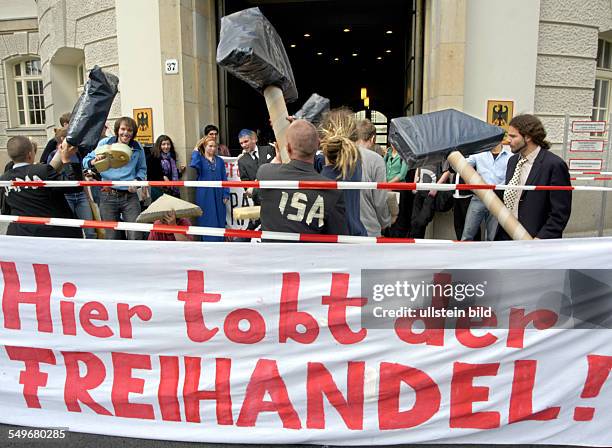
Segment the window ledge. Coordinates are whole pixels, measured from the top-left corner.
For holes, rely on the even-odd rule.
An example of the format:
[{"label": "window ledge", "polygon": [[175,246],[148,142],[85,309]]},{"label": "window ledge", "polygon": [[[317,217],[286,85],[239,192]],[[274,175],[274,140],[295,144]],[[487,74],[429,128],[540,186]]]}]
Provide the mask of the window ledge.
[{"label": "window ledge", "polygon": [[23,126],[25,127],[10,128],[6,129],[6,135],[10,137],[11,136],[25,135],[32,136],[42,136],[46,137],[47,135],[45,127],[35,126]]}]

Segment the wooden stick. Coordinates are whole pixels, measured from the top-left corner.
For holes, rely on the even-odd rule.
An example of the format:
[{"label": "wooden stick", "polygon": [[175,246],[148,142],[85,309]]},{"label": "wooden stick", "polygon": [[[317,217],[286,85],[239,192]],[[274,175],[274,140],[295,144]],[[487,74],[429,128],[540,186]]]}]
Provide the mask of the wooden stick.
[{"label": "wooden stick", "polygon": [[243,220],[256,219],[260,218],[260,212],[261,206],[250,206],[248,207],[241,207],[233,209],[233,215],[234,219],[239,220]]},{"label": "wooden stick", "polygon": [[[493,190],[472,190],[476,194],[488,209],[497,219],[499,223],[513,240],[532,240],[533,238],[513,215],[510,210],[506,207]],[[482,178],[467,161],[463,155],[458,151],[453,151],[447,158],[454,170],[469,184],[486,184]]]},{"label": "wooden stick", "polygon": [[264,94],[273,130],[276,138],[276,142],[279,149],[280,156],[283,163],[289,163],[289,157],[287,151],[286,131],[290,124],[287,119],[288,113],[282,90],[278,87],[274,86],[269,86],[264,90]]}]

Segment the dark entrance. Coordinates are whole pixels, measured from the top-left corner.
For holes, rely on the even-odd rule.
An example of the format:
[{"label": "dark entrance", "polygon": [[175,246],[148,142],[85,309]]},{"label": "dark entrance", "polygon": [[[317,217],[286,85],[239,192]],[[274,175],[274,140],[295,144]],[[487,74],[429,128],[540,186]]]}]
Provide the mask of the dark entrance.
[{"label": "dark entrance", "polygon": [[[410,114],[415,110],[413,101],[415,64],[412,57],[414,45],[414,4],[418,1],[396,0],[355,0],[349,1],[325,0],[219,0],[219,17],[250,7],[258,6],[280,34],[291,62],[299,95],[298,102],[288,105],[289,114],[297,111],[312,92],[330,98],[332,107],[347,106],[356,112],[364,110],[368,118],[374,109],[389,118]],[[221,129],[228,146],[235,150],[239,148],[237,134],[243,128],[259,130],[261,140],[266,142],[273,138],[263,97],[245,83],[224,72],[219,71]],[[365,86],[369,100],[369,108],[365,106],[360,93]]]}]

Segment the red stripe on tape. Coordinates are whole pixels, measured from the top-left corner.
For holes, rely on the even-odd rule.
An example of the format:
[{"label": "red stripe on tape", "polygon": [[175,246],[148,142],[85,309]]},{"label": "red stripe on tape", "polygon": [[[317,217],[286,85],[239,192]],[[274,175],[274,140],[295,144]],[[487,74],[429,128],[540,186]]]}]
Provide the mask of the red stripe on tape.
[{"label": "red stripe on tape", "polygon": [[377,237],[376,240],[377,243],[385,244],[388,243],[416,243],[415,239],[407,238],[395,238]]},{"label": "red stripe on tape", "polygon": [[12,185],[16,187],[43,187],[45,186],[45,182],[43,181],[13,181]]},{"label": "red stripe on tape", "polygon": [[333,181],[298,181],[298,187],[304,189],[337,189],[337,182]]},{"label": "red stripe on tape", "polygon": [[105,221],[85,220],[82,226],[80,227],[85,228],[94,228],[115,229],[118,224],[117,222],[107,221]]},{"label": "red stripe on tape", "polygon": [[377,185],[378,189],[391,190],[416,190],[416,183],[404,183],[398,182],[394,183],[384,182],[378,182]]},{"label": "red stripe on tape", "polygon": [[571,186],[536,186],[535,189],[537,191],[570,191],[575,189],[575,187]]},{"label": "red stripe on tape", "polygon": [[300,238],[299,241],[304,242],[325,242],[334,243],[338,242],[338,235],[333,235],[311,234],[300,234]]},{"label": "red stripe on tape", "polygon": [[259,188],[260,184],[259,185],[259,181],[223,181],[222,180],[221,185],[228,188],[232,187],[241,188],[239,187],[246,188]]},{"label": "red stripe on tape", "polygon": [[50,222],[51,218],[41,217],[35,217],[19,216],[15,222],[19,223],[28,224],[47,224]]},{"label": "red stripe on tape", "polygon": [[226,229],[225,234],[225,236],[229,237],[250,238],[261,238],[262,234],[262,231],[249,230],[235,229]]},{"label": "red stripe on tape", "polygon": [[168,225],[162,224],[154,224],[151,231],[155,231],[165,233],[177,233],[185,235],[187,234],[188,228],[187,226]]},{"label": "red stripe on tape", "polygon": [[149,185],[152,187],[161,187],[165,186],[172,187],[180,187],[184,186],[184,181],[149,181]]},{"label": "red stripe on tape", "polygon": [[108,187],[113,186],[113,182],[111,181],[80,181],[79,184],[80,185],[85,187],[86,186]]},{"label": "red stripe on tape", "polygon": [[488,185],[481,184],[483,185],[471,184],[457,184],[456,187],[457,190],[495,190],[496,186],[496,185]]}]

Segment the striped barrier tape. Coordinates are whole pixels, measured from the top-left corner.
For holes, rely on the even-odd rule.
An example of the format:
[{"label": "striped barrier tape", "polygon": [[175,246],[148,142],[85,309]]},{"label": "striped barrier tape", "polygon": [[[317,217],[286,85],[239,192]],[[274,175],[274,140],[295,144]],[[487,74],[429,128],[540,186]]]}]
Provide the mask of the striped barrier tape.
[{"label": "striped barrier tape", "polygon": [[0,222],[80,228],[99,228],[126,231],[173,233],[186,235],[242,238],[259,238],[267,240],[274,240],[296,242],[342,243],[357,244],[375,244],[398,243],[411,244],[420,243],[436,244],[453,242],[449,240],[433,240],[400,238],[368,237],[341,235],[304,234],[280,232],[217,228],[190,226],[177,226],[158,224],[150,224],[123,222],[100,221],[73,219],[0,215]]},{"label": "striped barrier tape", "polygon": [[443,191],[466,190],[509,190],[513,189],[527,191],[612,191],[612,187],[584,186],[516,185],[518,186],[485,184],[453,184],[366,182],[326,181],[54,181],[28,180],[26,181],[0,181],[0,187],[28,187],[32,188],[51,187],[89,187],[93,186],[104,187],[158,187],[233,188],[287,189],[346,190],[394,190],[427,191],[432,190]]}]

